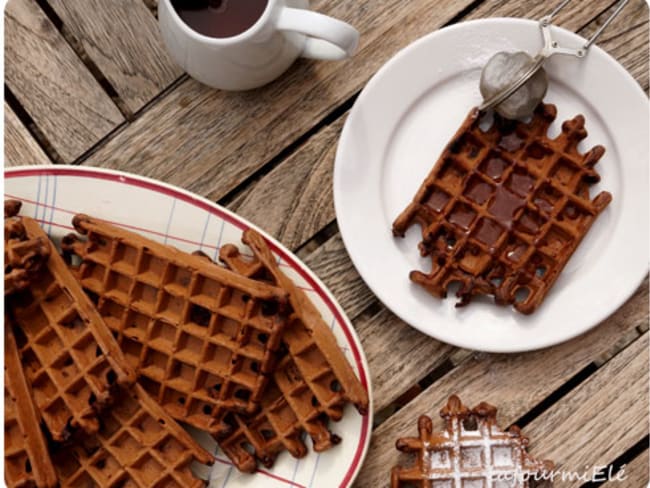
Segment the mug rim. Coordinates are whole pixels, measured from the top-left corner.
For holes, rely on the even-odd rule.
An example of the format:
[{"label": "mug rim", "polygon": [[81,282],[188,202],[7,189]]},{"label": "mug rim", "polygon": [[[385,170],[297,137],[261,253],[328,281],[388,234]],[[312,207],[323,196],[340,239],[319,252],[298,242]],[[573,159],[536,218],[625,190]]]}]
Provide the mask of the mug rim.
[{"label": "mug rim", "polygon": [[190,27],[180,16],[172,4],[172,0],[162,0],[170,12],[171,16],[177,25],[188,35],[196,40],[222,46],[235,44],[250,37],[259,32],[271,16],[271,13],[279,0],[266,0],[267,4],[263,12],[253,25],[244,31],[234,36],[220,38],[204,35]]}]

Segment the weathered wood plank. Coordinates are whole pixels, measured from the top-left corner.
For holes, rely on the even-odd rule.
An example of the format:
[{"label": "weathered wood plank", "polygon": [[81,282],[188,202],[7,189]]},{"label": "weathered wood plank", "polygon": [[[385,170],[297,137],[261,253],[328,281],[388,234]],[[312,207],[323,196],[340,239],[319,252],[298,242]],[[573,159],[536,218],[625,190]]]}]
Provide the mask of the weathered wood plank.
[{"label": "weathered wood plank", "polygon": [[427,337],[401,320],[382,305],[380,312],[370,318],[357,320],[354,325],[359,335],[368,360],[373,389],[374,408],[375,412],[382,410],[401,396],[412,386],[421,380],[436,367],[440,365],[456,348]]},{"label": "weathered wood plank", "polygon": [[115,105],[39,7],[34,0],[9,0],[5,12],[5,81],[13,93],[60,156],[67,162],[72,162],[121,123],[124,119]]},{"label": "weathered wood plank", "polygon": [[379,311],[369,317],[359,316],[369,305],[376,302],[376,298],[365,284],[352,265],[338,233],[306,258],[305,263],[320,277],[335,296],[353,322],[362,343],[370,368],[375,411],[379,411],[391,403],[458,349],[425,336],[402,321],[381,304],[377,304]]},{"label": "weathered wood plank", "polygon": [[349,317],[354,318],[376,299],[372,293],[365,284],[354,268],[345,249],[339,234],[330,239],[305,259],[305,263],[320,277],[339,302]]},{"label": "weathered wood plank", "polygon": [[394,447],[395,439],[415,433],[418,416],[425,413],[433,415],[442,407],[450,394],[457,392],[466,403],[473,405],[485,400],[499,407],[500,422],[506,425],[514,422],[590,363],[592,358],[609,350],[613,339],[636,329],[632,320],[620,320],[629,314],[630,310],[635,310],[638,317],[648,317],[648,291],[645,283],[622,308],[608,320],[588,333],[569,342],[544,350],[517,355],[478,354],[474,355],[434,383],[375,430],[369,453],[356,486],[363,487],[373,487],[386,486],[389,470],[398,460],[398,454]]},{"label": "weathered wood plank", "polygon": [[[215,200],[220,198],[320,120],[335,107],[356,92],[388,57],[413,39],[440,26],[469,4],[471,0],[459,0],[437,3],[435,17],[431,18],[431,0],[414,0],[406,10],[400,0],[377,0],[370,9],[365,2],[324,2],[320,10],[352,23],[363,32],[361,50],[352,61],[337,63],[300,61],[283,77],[265,88],[247,93],[228,93],[211,90],[192,80],[184,82],[90,158],[87,163],[123,169],[146,175],[185,187]],[[175,164],[169,164],[171,153]]]},{"label": "weathered wood plank", "polygon": [[336,122],[321,131],[310,139],[294,154],[254,185],[254,189],[233,209],[240,215],[263,227],[287,246],[294,249],[308,240],[321,229],[334,220],[335,216],[332,193],[333,162],[338,138],[344,119],[340,117]]},{"label": "weathered wood plank", "polygon": [[[363,33],[361,50],[353,60],[343,63],[299,62],[289,73],[268,87],[247,94],[229,94],[211,91],[190,80],[181,84],[159,104],[88,160],[88,164],[101,164],[127,169],[183,186],[217,200],[270,159],[289,143],[310,128],[327,113],[358,90],[377,69],[397,50],[416,38],[440,26],[470,2],[437,2],[434,9],[430,0],[413,0],[405,10],[400,2],[383,0],[369,10],[363,2],[324,2],[321,10],[355,23]],[[569,28],[577,28],[586,24],[600,11],[596,9],[605,0],[600,0],[587,10],[576,4],[569,5],[563,14],[568,19],[565,25]],[[173,154],[185,170],[181,173],[169,167],[169,154]],[[498,9],[504,3],[493,0],[493,15],[499,15],[509,12],[505,7]],[[228,118],[218,117],[218,113],[228,113]]]},{"label": "weathered wood plank", "polygon": [[[631,329],[628,334],[622,334],[617,337],[613,337],[610,342],[609,347],[598,355],[594,356],[592,360],[595,365],[600,366],[606,362],[626,345],[630,342],[630,337],[644,333],[643,329],[649,322],[647,313],[643,313],[642,309],[635,307],[623,307],[607,320],[615,320],[623,323],[627,323],[636,328],[632,331]],[[649,278],[647,274],[644,280],[637,291],[637,293],[642,292],[647,305],[648,299]]]},{"label": "weathered wood plank", "polygon": [[21,165],[36,165],[51,164],[52,162],[45,153],[36,140],[35,140],[10,106],[5,101],[4,106],[4,166],[7,167]]},{"label": "weathered wood plank", "polygon": [[[463,20],[468,20],[489,17],[512,17],[538,20],[550,13],[554,7],[558,5],[560,1],[546,2],[535,2],[528,0],[516,0],[502,3],[498,0],[486,0],[470,12]],[[574,31],[578,31],[600,15],[600,13],[610,8],[613,2],[609,0],[594,0],[589,3],[589,8],[576,2],[571,2],[559,12],[553,20],[553,24]],[[640,3],[644,0],[632,0]]]},{"label": "weathered wood plank", "polygon": [[[649,88],[649,64],[650,60],[647,51],[649,41],[649,16],[648,5],[643,2],[635,2],[625,7],[629,10],[619,24],[613,24],[605,30],[597,45],[603,48],[626,68],[648,94]],[[588,37],[595,29],[596,25],[591,25],[580,33]]]},{"label": "weathered wood plank", "polygon": [[86,53],[110,83],[131,113],[137,112],[182,74],[182,70],[173,63],[163,43],[156,20],[142,0],[116,0],[109,2],[102,0],[48,0],[51,6],[62,20],[66,29],[78,40]]},{"label": "weathered wood plank", "polygon": [[[647,487],[650,480],[650,452],[645,450],[624,467],[621,476],[625,476],[625,486],[636,487]],[[620,481],[608,481],[603,485],[603,488],[620,488],[622,485]]]},{"label": "weathered wood plank", "polygon": [[[616,356],[601,369],[526,427],[526,433],[531,439],[530,450],[532,454],[552,459],[560,471],[578,473],[591,472],[594,467],[605,467],[648,434],[647,412],[648,400],[648,332]],[[555,485],[569,488],[580,486],[584,483],[574,478]],[[642,486],[625,483],[625,486]]]}]

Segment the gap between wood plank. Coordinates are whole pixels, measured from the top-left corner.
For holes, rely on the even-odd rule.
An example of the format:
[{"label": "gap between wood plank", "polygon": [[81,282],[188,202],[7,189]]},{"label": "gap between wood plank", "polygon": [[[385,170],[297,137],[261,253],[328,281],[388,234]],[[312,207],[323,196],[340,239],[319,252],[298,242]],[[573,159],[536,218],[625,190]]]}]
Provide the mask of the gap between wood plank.
[{"label": "gap between wood plank", "polygon": [[[234,201],[243,193],[244,193],[254,186],[257,181],[269,173],[296,152],[308,142],[310,138],[326,127],[330,125],[350,110],[356,101],[361,91],[361,89],[340,104],[321,119],[318,123],[301,135],[264,165],[252,174],[224,196],[216,202],[221,205],[227,206]],[[457,14],[447,22],[442,25],[441,29],[455,23],[466,15],[487,0],[476,0]]]},{"label": "gap between wood plank", "polygon": [[4,88],[5,102],[9,105],[25,128],[53,163],[64,163],[63,159],[53,146],[45,135],[38,127],[32,118],[22,105],[5,82]]},{"label": "gap between wood plank", "polygon": [[220,205],[227,206],[254,185],[258,180],[272,171],[273,169],[281,164],[303,147],[312,137],[323,129],[330,125],[352,108],[361,91],[357,91],[350,97],[326,115],[310,129],[301,135],[265,164],[253,173],[225,195],[217,201]]},{"label": "gap between wood plank", "polygon": [[[132,121],[134,116],[110,82],[86,52],[81,43],[66,27],[64,23],[51,6],[47,2],[47,0],[35,0],[43,12],[50,20],[68,44],[95,79],[100,86],[113,102],[127,121]],[[102,139],[110,139],[113,132]]]},{"label": "gap between wood plank", "polygon": [[325,226],[310,239],[296,249],[295,254],[301,259],[303,259],[314,252],[324,244],[339,233],[338,222],[335,220]]},{"label": "gap between wood plank", "polygon": [[[604,473],[608,473],[610,470],[614,475],[620,471],[622,467],[631,463],[643,456],[646,458],[646,465],[647,467],[648,447],[650,440],[650,436],[646,436],[616,459],[605,468]],[[608,481],[598,481],[596,482],[590,482],[583,484],[581,488],[594,488],[605,485]]]},{"label": "gap between wood plank", "polygon": [[[487,0],[477,0],[470,5],[459,13],[454,16],[451,20],[444,25],[450,24],[462,19],[483,4]],[[242,186],[245,188],[255,181],[255,176],[264,175],[263,167],[261,173],[256,175],[256,174],[253,175],[244,182],[240,183],[236,190],[240,190],[238,194],[241,194],[241,191],[243,191]],[[282,153],[275,156],[269,164],[273,164],[277,165],[282,158]],[[234,199],[236,199],[236,196],[233,196],[231,191],[228,195],[232,198],[225,198],[226,203],[230,202]],[[83,160],[78,161],[83,163]],[[247,186],[246,182],[250,183]],[[269,172],[268,168],[266,171]]]},{"label": "gap between wood plank", "polygon": [[[631,329],[630,334],[625,335],[625,342],[621,341],[617,341],[616,345],[619,346],[614,350],[611,349],[607,352],[600,356],[601,361],[597,364],[594,362],[589,363],[565,382],[512,423],[521,427],[529,424],[549,409],[574,389],[587,380],[620,353],[641,337],[637,332],[637,327]],[[430,382],[431,384],[449,374],[461,368],[471,359],[475,357],[475,354],[470,353],[463,356],[462,360],[451,368]],[[641,290],[645,290],[646,298],[648,294],[648,276],[636,291],[635,295]],[[380,422],[376,423],[374,427],[378,426],[390,417],[386,417]],[[626,307],[631,298],[617,312]],[[420,395],[418,394],[412,397],[410,401],[414,400]],[[602,322],[595,327],[603,326]],[[647,314],[645,318],[647,322]],[[484,353],[477,353],[481,355]]]},{"label": "gap between wood plank", "polygon": [[[109,142],[112,139],[128,127],[132,121],[127,121],[115,127],[113,131],[107,136],[101,139],[91,146],[85,152],[72,162],[69,164],[76,165],[81,165],[87,159]],[[150,106],[155,104],[157,100],[164,97],[168,93],[174,90],[178,85],[182,83],[188,78],[188,74],[183,74],[158,95],[139,110],[135,115],[135,117]]]}]

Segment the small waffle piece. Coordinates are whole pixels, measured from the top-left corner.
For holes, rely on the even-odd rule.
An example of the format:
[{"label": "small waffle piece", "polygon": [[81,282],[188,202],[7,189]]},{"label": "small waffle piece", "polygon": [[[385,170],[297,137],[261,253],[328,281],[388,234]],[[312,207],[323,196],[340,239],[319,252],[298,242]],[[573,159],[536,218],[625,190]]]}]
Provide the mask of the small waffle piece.
[{"label": "small waffle piece", "polygon": [[40,415],[33,403],[28,384],[24,376],[14,337],[9,324],[9,319],[5,316],[5,341],[4,426],[5,483],[8,488],[54,488],[57,484],[57,478],[47,450],[46,442],[40,427]]},{"label": "small waffle piece", "polygon": [[5,200],[4,205],[4,218],[6,219],[17,216],[19,214],[22,204],[20,201],[16,200],[8,199],[10,200]]},{"label": "small waffle piece", "polygon": [[101,416],[101,428],[96,435],[80,435],[71,443],[54,450],[53,458],[62,488],[92,487],[105,488],[131,487],[136,488],[199,488],[205,486],[203,481],[194,477],[189,466],[195,461],[205,464],[213,464],[214,458],[197,444],[140,386],[136,385],[128,391],[121,388],[112,407],[104,411]]},{"label": "small waffle piece", "polygon": [[40,238],[28,239],[21,219],[18,215],[21,206],[21,202],[14,200],[5,200],[5,219],[4,223],[5,231],[4,244],[5,296],[10,295],[29,286],[30,280],[48,258],[50,249],[47,240]]},{"label": "small waffle piece", "polygon": [[582,115],[562,123],[562,133],[554,140],[547,136],[549,125],[557,118],[555,105],[539,104],[530,123],[504,121],[496,115],[494,124],[485,132],[480,128],[481,118],[478,109],[472,110],[418,191],[413,201],[393,223],[393,234],[401,237],[412,224],[419,224],[422,230],[421,254],[432,258],[431,272],[411,271],[410,278],[437,297],[444,298],[452,282],[460,285],[457,295],[461,300],[459,305],[467,304],[473,295],[493,295],[498,304],[511,304],[521,313],[530,314],[540,305],[558,276],[597,217],[613,199],[609,193],[601,192],[592,201],[589,194],[589,187],[599,181],[599,175],[593,168],[605,152],[603,146],[596,146],[583,155],[576,146],[587,136]]},{"label": "small waffle piece", "polygon": [[423,415],[418,422],[419,437],[403,438],[396,441],[396,448],[402,452],[415,454],[415,464],[408,468],[397,466],[392,469],[391,488],[413,487],[418,488],[464,488],[476,486],[502,488],[528,488],[532,479],[542,480],[554,467],[552,461],[537,461],[527,453],[528,440],[517,427],[512,427],[507,431],[502,431],[496,423],[497,408],[483,402],[471,410],[464,406],[457,396],[452,395],[440,413],[446,424],[445,431],[433,433],[432,419]]},{"label": "small waffle piece", "polygon": [[289,322],[281,339],[289,352],[282,360],[273,376],[273,385],[267,389],[262,402],[262,410],[253,419],[235,415],[236,430],[227,437],[219,440],[219,445],[241,471],[253,471],[256,466],[255,457],[269,468],[279,453],[286,449],[295,457],[302,457],[308,451],[301,438],[304,431],[312,437],[315,451],[323,451],[340,442],[340,438],[328,430],[328,420],[341,420],[345,404],[352,402],[363,415],[367,412],[369,402],[367,392],[360,383],[339,347],[333,334],[305,293],[281,272],[275,259],[262,236],[253,230],[246,230],[241,240],[253,250],[254,258],[250,259],[243,257],[234,245],[226,245],[221,249],[220,258],[232,269],[243,275],[280,286],[288,291],[292,310]]},{"label": "small waffle piece", "polygon": [[86,242],[69,235],[64,241],[64,252],[82,258],[76,274],[86,292],[95,299],[100,313],[114,333],[128,360],[137,368],[140,383],[174,418],[216,435],[227,433],[229,426],[223,420],[228,411],[252,413],[258,409],[270,373],[275,365],[281,334],[286,322],[286,294],[282,289],[248,279],[213,263],[84,215],[78,215],[73,220],[74,227],[87,237]]},{"label": "small waffle piece", "polygon": [[25,374],[31,386],[34,400],[53,438],[58,441],[68,437],[73,429],[80,428],[89,433],[96,432],[99,427],[96,410],[109,402],[112,388],[118,384],[127,385],[135,382],[135,373],[126,361],[109,330],[37,222],[24,216],[22,222],[29,240],[38,238],[48,242],[51,256],[31,281],[29,288],[14,295],[6,303],[10,316],[15,325],[14,330]]}]

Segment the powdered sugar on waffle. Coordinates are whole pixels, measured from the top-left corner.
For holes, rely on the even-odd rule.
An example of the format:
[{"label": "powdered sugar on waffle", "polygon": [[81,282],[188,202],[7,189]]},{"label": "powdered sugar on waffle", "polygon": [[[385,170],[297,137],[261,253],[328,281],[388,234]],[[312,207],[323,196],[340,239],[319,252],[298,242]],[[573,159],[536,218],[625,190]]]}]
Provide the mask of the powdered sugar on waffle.
[{"label": "powdered sugar on waffle", "polygon": [[496,425],[496,408],[483,402],[471,411],[464,406],[456,396],[451,396],[447,405],[441,412],[441,416],[446,419],[446,430],[433,434],[431,420],[425,416],[421,417],[419,424],[420,438],[405,438],[398,441],[397,448],[405,452],[415,452],[417,456],[417,464],[411,468],[396,467],[393,471],[392,488],[399,488],[402,482],[407,483],[415,481],[431,481],[431,488],[524,488],[528,486],[526,477],[552,469],[552,462],[533,460],[525,450],[528,441],[516,427],[505,432]]}]

